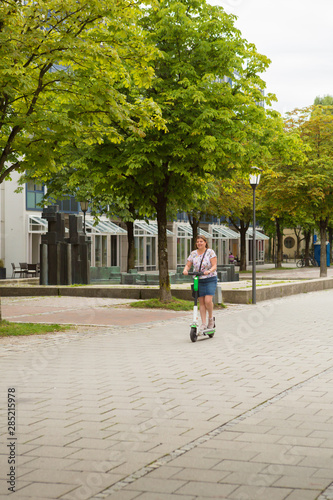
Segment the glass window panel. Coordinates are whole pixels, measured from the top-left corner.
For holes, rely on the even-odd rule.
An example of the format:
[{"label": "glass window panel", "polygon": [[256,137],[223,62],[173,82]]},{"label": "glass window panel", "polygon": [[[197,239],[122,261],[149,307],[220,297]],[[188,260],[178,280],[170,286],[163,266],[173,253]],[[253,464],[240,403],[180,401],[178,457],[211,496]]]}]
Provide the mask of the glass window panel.
[{"label": "glass window panel", "polygon": [[71,197],[70,200],[71,211],[74,212],[80,211],[79,210],[78,203],[76,199],[74,198],[76,197]]},{"label": "glass window panel", "polygon": [[152,252],[152,267],[153,265],[156,269],[156,238],[152,238],[152,248],[151,246],[152,250],[151,250]]},{"label": "glass window panel", "polygon": [[37,205],[41,203],[42,203],[43,197],[43,193],[35,193],[35,198],[36,206],[38,209]]},{"label": "glass window panel", "polygon": [[91,265],[91,236],[88,236],[88,259]]},{"label": "glass window panel", "polygon": [[146,265],[149,266],[151,265],[151,237],[147,237],[146,240]]},{"label": "glass window panel", "polygon": [[62,205],[61,209],[64,211],[69,212],[70,210],[70,200],[62,200]]},{"label": "glass window panel", "polygon": [[36,208],[35,199],[35,193],[33,192],[27,192],[27,209],[32,209]]},{"label": "glass window panel", "polygon": [[107,236],[102,236],[102,266],[105,267],[107,266]]},{"label": "glass window panel", "polygon": [[[187,258],[190,254],[192,250],[192,241],[191,239],[187,239],[187,251],[185,256],[185,260],[187,260]],[[185,262],[184,263],[185,265]]]},{"label": "glass window panel", "polygon": [[135,239],[135,267],[139,270],[143,270],[144,268],[144,237],[140,236],[136,236]]},{"label": "glass window panel", "polygon": [[182,244],[181,242],[181,265],[185,265],[187,255],[186,257],[185,253],[186,255],[186,240],[185,238],[181,240]]},{"label": "glass window panel", "polygon": [[180,259],[180,239],[178,236],[177,241],[177,266],[179,265]]},{"label": "glass window panel", "polygon": [[101,236],[95,236],[95,267],[101,267],[102,259],[101,239]]},{"label": "glass window panel", "polygon": [[116,266],[117,264],[117,236],[113,235],[111,235],[111,263],[110,261],[111,266]]},{"label": "glass window panel", "polygon": [[146,269],[149,270],[155,270],[156,268],[156,237],[150,236],[152,237],[146,237]]},{"label": "glass window panel", "polygon": [[215,252],[217,255],[218,257],[218,241],[217,239],[213,239],[212,242],[212,248]]},{"label": "glass window panel", "polygon": [[191,238],[177,238],[177,266],[181,266],[185,265],[186,262],[189,255],[191,251]]}]

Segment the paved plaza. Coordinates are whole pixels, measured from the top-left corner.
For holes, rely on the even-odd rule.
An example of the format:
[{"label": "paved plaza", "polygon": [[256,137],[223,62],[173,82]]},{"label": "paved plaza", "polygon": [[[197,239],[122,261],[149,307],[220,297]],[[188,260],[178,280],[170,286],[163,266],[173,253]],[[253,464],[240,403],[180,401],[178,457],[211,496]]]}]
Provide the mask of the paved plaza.
[{"label": "paved plaza", "polygon": [[[214,338],[191,343],[189,336],[190,313],[133,311],[124,305],[124,301],[70,297],[2,299],[3,317],[18,321],[52,321],[63,316],[64,322],[79,324],[72,331],[40,336],[0,339],[1,380],[0,385],[0,498],[9,498],[10,454],[15,454],[15,491],[10,498],[22,500],[41,499],[81,500],[90,499],[125,500],[200,500],[214,498],[234,500],[333,500],[333,400],[333,291],[327,290],[262,302],[256,305],[231,305],[216,312],[217,332]],[[15,438],[9,436],[7,398],[15,390]]]}]

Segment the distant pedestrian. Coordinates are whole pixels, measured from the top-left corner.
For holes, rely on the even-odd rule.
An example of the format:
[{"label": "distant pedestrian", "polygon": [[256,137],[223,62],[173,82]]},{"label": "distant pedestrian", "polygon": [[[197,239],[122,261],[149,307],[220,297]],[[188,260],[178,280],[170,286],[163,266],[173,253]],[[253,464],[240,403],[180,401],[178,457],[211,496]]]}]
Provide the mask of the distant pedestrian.
[{"label": "distant pedestrian", "polygon": [[234,264],[235,258],[231,251],[229,253],[229,264]]}]

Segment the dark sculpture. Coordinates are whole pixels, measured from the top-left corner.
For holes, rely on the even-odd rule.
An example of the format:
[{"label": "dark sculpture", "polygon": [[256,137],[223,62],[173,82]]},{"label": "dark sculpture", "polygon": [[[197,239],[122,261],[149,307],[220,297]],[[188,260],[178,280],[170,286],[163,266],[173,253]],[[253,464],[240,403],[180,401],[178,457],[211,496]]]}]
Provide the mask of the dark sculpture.
[{"label": "dark sculpture", "polygon": [[65,214],[58,212],[58,206],[54,205],[43,209],[42,217],[48,221],[48,232],[42,238],[40,249],[40,261],[41,265],[40,274],[40,285],[57,285],[86,284],[90,283],[90,263],[88,259],[88,246],[90,242],[82,230],[82,217],[77,215],[69,215],[69,237],[65,238]]}]

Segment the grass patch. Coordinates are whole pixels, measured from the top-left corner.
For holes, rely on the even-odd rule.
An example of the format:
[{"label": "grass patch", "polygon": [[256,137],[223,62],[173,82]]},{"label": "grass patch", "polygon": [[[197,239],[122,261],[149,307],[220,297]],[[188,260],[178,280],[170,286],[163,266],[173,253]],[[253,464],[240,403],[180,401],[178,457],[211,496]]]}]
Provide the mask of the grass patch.
[{"label": "grass patch", "polygon": [[[173,297],[171,302],[166,303],[162,302],[158,299],[154,299],[142,300],[136,302],[130,303],[130,307],[139,308],[144,308],[161,309],[179,311],[192,311],[194,303],[193,301],[184,300]],[[213,309],[222,309],[226,307],[224,304],[215,304]]]},{"label": "grass patch", "polygon": [[26,323],[15,323],[4,320],[0,322],[0,337],[15,336],[22,336],[37,335],[57,332],[71,329],[73,327],[70,325],[48,324]]},{"label": "grass patch", "polygon": [[137,302],[131,303],[130,302],[130,306],[136,308],[145,308],[162,309],[178,311],[188,311],[193,309],[193,302],[185,300],[179,299],[173,297],[171,302],[165,303],[156,298],[156,299],[141,300]]}]

